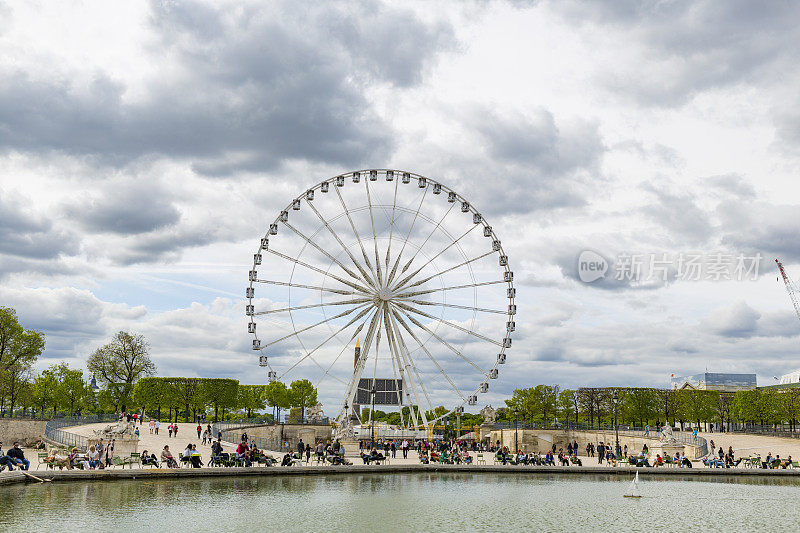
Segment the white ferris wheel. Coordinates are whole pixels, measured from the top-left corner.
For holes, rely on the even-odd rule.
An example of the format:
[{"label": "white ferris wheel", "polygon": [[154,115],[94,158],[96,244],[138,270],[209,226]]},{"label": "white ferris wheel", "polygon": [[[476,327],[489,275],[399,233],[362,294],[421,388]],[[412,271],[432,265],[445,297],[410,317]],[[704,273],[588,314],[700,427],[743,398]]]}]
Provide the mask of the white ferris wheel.
[{"label": "white ferris wheel", "polygon": [[384,169],[354,171],[322,181],[292,200],[270,225],[254,255],[246,291],[248,330],[253,336],[253,350],[260,352],[262,366],[267,366],[270,380],[310,379],[323,396],[338,401],[336,421],[340,428],[359,422],[361,405],[388,405],[400,410],[402,426],[425,430],[449,414],[477,404],[479,395],[488,391],[491,381],[497,379],[511,344],[516,312],[513,274],[499,238],[484,216],[464,197],[439,182],[414,173]]}]

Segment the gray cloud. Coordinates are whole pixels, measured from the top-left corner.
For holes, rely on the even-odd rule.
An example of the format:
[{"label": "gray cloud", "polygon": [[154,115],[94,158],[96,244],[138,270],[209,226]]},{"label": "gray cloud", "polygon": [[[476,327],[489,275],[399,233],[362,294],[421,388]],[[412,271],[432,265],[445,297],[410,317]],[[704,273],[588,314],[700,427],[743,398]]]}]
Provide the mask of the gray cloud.
[{"label": "gray cloud", "polygon": [[[295,158],[351,166],[392,149],[388,126],[377,119],[359,83],[380,81],[404,87],[419,82],[422,69],[453,37],[448,27],[426,25],[409,12],[364,2],[355,11],[324,4],[313,7],[288,2],[267,7],[245,6],[235,10],[198,4],[162,4],[152,3],[152,23],[160,41],[149,50],[155,56],[176,58],[147,84],[144,96],[131,99],[125,86],[100,72],[88,86],[73,82],[71,73],[51,71],[46,79],[35,79],[28,72],[6,68],[0,77],[0,149],[39,152],[54,150],[119,165],[150,155],[189,159],[200,174],[227,174],[236,170],[265,170]],[[387,30],[375,35],[375,28]],[[389,29],[403,29],[399,35]],[[343,26],[332,23],[338,18]]]},{"label": "gray cloud", "polygon": [[20,196],[13,197],[0,189],[0,253],[26,258],[39,259],[52,259],[62,254],[73,255],[79,252],[78,239],[71,233],[53,225],[52,220],[26,210],[26,206],[32,202],[28,199]]},{"label": "gray cloud", "polygon": [[671,184],[665,184],[662,188],[645,183],[642,188],[656,197],[656,201],[640,209],[641,213],[655,222],[668,235],[673,244],[681,246],[703,244],[713,235],[713,228],[708,213],[697,205],[696,197],[687,191],[673,192],[676,188]]},{"label": "gray cloud", "polygon": [[98,233],[133,234],[146,233],[167,226],[175,225],[180,220],[180,213],[173,204],[166,191],[155,185],[146,186],[133,184],[129,185],[115,186],[99,197],[96,196],[64,207],[66,215],[76,220],[87,230]]},{"label": "gray cloud", "polygon": [[761,314],[742,301],[738,301],[727,307],[716,309],[709,313],[708,317],[701,322],[701,325],[713,333],[725,337],[750,337],[756,332]]},{"label": "gray cloud", "polygon": [[769,83],[795,63],[800,49],[800,36],[796,30],[800,6],[790,2],[755,3],[744,0],[717,2],[710,0],[698,2],[661,2],[656,0],[630,1],[588,2],[583,1],[557,2],[550,4],[570,22],[595,26],[605,32],[617,31],[629,49],[638,44],[643,51],[638,61],[609,65],[602,81],[616,93],[626,95],[646,105],[665,106],[681,104],[704,90],[744,83],[758,85]]}]

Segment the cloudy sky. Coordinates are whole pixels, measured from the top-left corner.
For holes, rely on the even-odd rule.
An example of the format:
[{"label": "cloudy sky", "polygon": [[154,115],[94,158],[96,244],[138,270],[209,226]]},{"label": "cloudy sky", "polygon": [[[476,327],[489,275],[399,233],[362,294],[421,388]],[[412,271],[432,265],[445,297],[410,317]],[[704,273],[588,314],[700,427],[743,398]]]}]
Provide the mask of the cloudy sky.
[{"label": "cloudy sky", "polygon": [[[87,356],[121,329],[144,333],[161,374],[235,377],[249,384],[263,381],[246,329],[244,290],[254,248],[277,213],[296,195],[325,178],[360,168],[398,168],[433,177],[457,189],[483,211],[501,237],[516,275],[519,308],[515,344],[491,398],[531,384],[666,386],[671,375],[713,371],[757,373],[761,385],[800,365],[800,325],[773,263],[777,256],[800,279],[798,168],[800,139],[800,8],[796,3],[619,1],[463,2],[200,3],[0,2],[0,304],[16,308],[25,326],[45,331],[47,343],[39,368],[63,360],[81,368]],[[582,282],[578,258],[587,249],[605,262],[605,277]],[[760,255],[757,276],[735,270]],[[690,259],[703,268],[686,270]],[[643,265],[638,274],[625,265]]]}]

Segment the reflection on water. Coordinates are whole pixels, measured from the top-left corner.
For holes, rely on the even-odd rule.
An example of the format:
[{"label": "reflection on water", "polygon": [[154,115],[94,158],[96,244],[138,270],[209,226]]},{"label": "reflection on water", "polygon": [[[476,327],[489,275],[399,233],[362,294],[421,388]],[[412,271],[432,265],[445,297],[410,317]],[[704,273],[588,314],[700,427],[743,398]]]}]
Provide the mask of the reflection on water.
[{"label": "reflection on water", "polygon": [[0,528],[4,531],[84,531],[88,529],[151,531],[348,531],[502,531],[649,530],[670,531],[715,530],[758,531],[795,530],[800,516],[800,480],[778,477],[687,477],[661,476],[640,478],[641,500],[626,500],[621,497],[629,482],[629,476],[605,475],[559,475],[440,473],[401,473],[389,474],[141,480],[83,483],[56,483],[0,487]]}]

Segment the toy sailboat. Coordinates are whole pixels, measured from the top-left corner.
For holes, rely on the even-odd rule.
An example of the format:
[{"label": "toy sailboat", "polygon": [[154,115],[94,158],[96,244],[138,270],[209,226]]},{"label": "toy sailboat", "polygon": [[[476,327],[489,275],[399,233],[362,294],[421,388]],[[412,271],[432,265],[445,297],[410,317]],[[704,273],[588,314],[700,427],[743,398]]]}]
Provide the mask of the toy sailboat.
[{"label": "toy sailboat", "polygon": [[628,491],[624,495],[624,497],[629,498],[641,498],[641,494],[639,494],[638,483],[638,470],[635,477],[632,481]]}]

